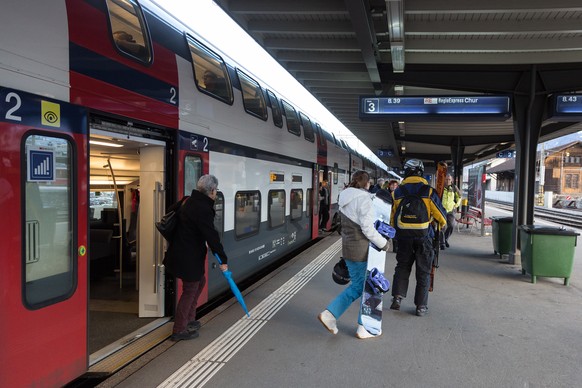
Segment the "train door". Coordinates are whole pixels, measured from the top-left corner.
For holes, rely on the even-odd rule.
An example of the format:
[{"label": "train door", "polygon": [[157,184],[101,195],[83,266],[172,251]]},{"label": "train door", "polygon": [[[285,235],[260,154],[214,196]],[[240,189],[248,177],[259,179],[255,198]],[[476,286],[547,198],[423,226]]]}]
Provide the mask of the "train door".
[{"label": "train door", "polygon": [[[319,198],[319,193],[321,189],[321,183],[326,179],[328,183],[327,187],[328,193],[328,212],[329,210],[329,205],[331,197],[331,173],[327,166],[321,166],[320,164],[319,169],[317,176],[318,176],[317,196],[318,212],[318,223],[322,222],[321,221],[321,209],[319,209],[321,205],[320,196]],[[322,226],[323,229],[328,230],[329,228],[329,218],[327,224]]]},{"label": "train door", "polygon": [[326,230],[330,230],[332,227],[333,214],[332,213],[332,199],[336,194],[334,188],[334,174],[332,170],[328,169],[326,176],[326,178],[328,182],[328,199],[327,203],[328,211],[328,219],[327,223],[325,227]]},{"label": "train door", "polygon": [[164,213],[166,198],[166,190],[164,176],[164,163],[165,149],[162,145],[150,146],[140,148],[140,186],[143,187],[141,196],[138,243],[139,291],[139,317],[163,317],[165,312],[164,301],[165,278],[163,268],[164,240],[160,233],[155,229],[155,222],[161,219]]},{"label": "train door", "polygon": [[0,387],[26,386],[60,386],[84,373],[87,367],[87,190],[87,139],[87,122],[85,112],[80,108],[61,102],[6,88],[0,88],[0,206],[2,210],[0,249],[0,282],[2,289],[0,296],[1,315],[0,324]]},{"label": "train door", "polygon": [[163,258],[164,240],[155,228],[155,222],[161,218],[165,210],[165,199],[168,194],[166,165],[172,165],[168,150],[171,139],[161,130],[101,118],[91,117],[89,132],[90,140],[90,213],[89,232],[91,236],[90,300],[89,311],[89,343],[90,363],[93,364],[167,322],[170,318],[165,316]]},{"label": "train door", "polygon": [[313,186],[311,202],[312,226],[312,235],[315,239],[319,234],[319,208],[320,200],[319,202],[320,176],[320,166],[317,164],[315,164],[313,170],[313,176],[312,188]]}]

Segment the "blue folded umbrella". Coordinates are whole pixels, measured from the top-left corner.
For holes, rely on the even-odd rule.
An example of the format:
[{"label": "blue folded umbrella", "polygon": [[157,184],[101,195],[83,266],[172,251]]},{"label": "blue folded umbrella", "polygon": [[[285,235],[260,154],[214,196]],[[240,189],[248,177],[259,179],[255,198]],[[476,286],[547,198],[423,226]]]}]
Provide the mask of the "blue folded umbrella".
[{"label": "blue folded umbrella", "polygon": [[[228,283],[231,289],[231,290],[239,303],[247,315],[249,317],[251,316],[250,315],[245,303],[242,295],[232,277],[232,274],[230,270],[227,270],[222,272]],[[220,266],[221,264],[222,266],[222,262],[219,256],[215,253],[214,254]]]}]

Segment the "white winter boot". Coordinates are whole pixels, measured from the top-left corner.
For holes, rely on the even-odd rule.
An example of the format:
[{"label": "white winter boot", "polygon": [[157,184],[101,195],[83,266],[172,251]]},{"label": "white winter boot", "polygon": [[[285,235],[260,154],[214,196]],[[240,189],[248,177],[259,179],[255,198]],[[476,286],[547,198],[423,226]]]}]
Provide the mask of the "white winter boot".
[{"label": "white winter boot", "polygon": [[317,316],[320,321],[328,331],[334,335],[338,333],[338,327],[337,329],[336,319],[333,315],[329,310],[325,310]]}]

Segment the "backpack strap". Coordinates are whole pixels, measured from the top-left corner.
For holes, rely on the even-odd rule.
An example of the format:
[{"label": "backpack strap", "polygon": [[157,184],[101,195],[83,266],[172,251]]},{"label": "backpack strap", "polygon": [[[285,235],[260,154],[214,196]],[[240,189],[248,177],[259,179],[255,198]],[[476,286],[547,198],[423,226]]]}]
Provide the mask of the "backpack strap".
[{"label": "backpack strap", "polygon": [[404,192],[404,196],[412,195],[416,195],[422,198],[423,192],[423,190],[426,191],[428,187],[428,196],[426,197],[430,198],[430,190],[432,189],[430,186],[426,185],[423,184],[420,189],[416,194],[412,194],[406,189],[405,185],[400,186],[399,189]]}]

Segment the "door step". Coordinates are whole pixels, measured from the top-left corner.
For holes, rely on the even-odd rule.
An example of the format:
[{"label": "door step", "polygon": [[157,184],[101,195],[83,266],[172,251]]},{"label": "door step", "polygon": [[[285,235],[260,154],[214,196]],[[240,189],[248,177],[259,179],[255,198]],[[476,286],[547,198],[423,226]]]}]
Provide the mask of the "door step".
[{"label": "door step", "polygon": [[116,372],[147,352],[170,337],[173,325],[167,317],[153,322],[143,328],[96,352],[90,356],[90,367],[86,374],[87,377],[95,377],[108,376]]}]

